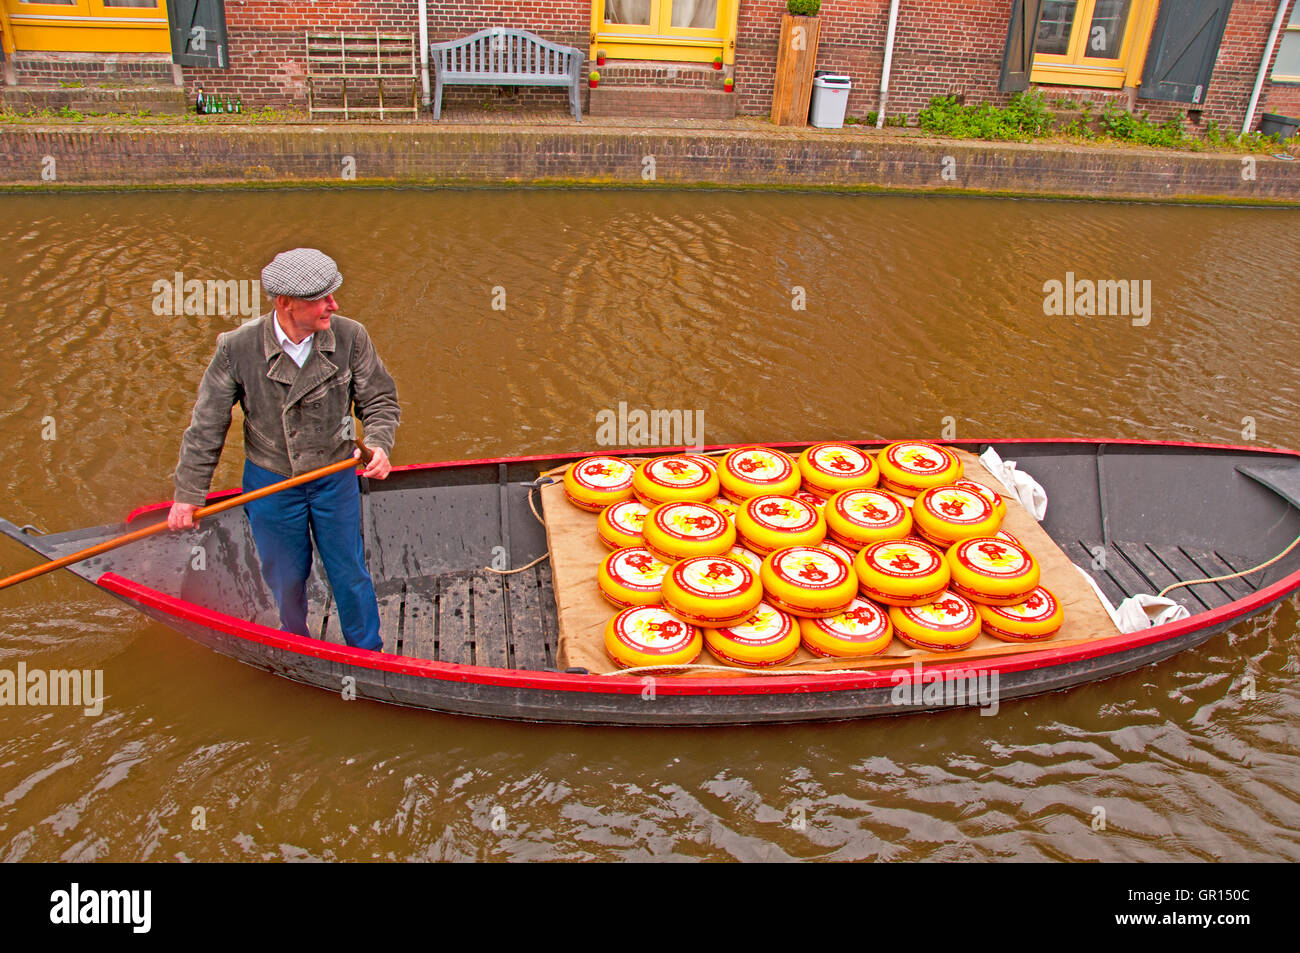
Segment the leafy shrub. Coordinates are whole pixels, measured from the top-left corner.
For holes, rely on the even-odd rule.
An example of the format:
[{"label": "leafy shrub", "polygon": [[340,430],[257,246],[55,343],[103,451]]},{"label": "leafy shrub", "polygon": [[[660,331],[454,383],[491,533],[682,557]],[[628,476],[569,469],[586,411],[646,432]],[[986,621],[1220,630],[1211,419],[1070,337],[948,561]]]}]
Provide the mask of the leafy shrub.
[{"label": "leafy shrub", "polygon": [[806,16],[813,16],[818,14],[822,0],[787,0],[787,8],[789,13],[793,15]]},{"label": "leafy shrub", "polygon": [[927,132],[955,138],[975,138],[999,141],[1027,141],[1047,133],[1052,125],[1052,117],[1041,94],[1036,90],[1014,95],[1006,107],[997,107],[987,104],[966,106],[958,102],[956,96],[936,97],[918,115],[918,124]]}]

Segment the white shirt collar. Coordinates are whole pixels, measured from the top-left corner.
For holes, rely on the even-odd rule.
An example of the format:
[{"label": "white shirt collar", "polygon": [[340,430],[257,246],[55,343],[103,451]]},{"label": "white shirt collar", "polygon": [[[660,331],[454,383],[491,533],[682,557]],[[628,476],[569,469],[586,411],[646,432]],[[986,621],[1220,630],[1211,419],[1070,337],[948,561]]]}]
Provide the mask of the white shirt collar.
[{"label": "white shirt collar", "polygon": [[310,354],[314,333],[309,335],[300,342],[296,344],[289,339],[280,325],[277,314],[273,311],[271,317],[277,340],[284,352],[301,368]]}]

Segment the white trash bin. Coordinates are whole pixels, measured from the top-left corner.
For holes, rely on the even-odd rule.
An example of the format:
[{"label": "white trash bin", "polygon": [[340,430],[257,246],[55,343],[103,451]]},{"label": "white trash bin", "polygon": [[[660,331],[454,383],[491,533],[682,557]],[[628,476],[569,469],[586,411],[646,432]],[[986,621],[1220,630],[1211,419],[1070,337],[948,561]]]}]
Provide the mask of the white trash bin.
[{"label": "white trash bin", "polygon": [[811,100],[810,125],[820,128],[843,128],[848,98],[851,88],[851,77],[846,75],[830,74],[815,76]]}]

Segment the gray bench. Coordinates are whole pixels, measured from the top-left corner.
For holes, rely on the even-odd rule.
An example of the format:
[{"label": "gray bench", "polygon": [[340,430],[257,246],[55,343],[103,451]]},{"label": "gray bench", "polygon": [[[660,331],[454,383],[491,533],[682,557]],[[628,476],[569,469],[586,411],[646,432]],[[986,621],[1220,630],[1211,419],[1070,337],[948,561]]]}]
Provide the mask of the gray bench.
[{"label": "gray bench", "polygon": [[580,50],[549,42],[530,32],[518,29],[490,28],[458,40],[430,44],[436,86],[433,101],[433,119],[440,119],[443,85],[568,86],[571,111],[576,121],[581,121],[580,83],[585,54]]}]

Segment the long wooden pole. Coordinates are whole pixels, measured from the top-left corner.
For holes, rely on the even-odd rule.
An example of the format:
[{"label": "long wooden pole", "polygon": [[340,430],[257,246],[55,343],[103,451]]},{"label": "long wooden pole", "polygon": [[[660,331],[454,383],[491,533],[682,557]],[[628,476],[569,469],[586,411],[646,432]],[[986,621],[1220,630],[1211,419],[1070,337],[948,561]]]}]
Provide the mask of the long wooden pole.
[{"label": "long wooden pole", "polygon": [[[0,590],[156,534],[168,528],[167,523],[163,521],[18,573],[0,580]],[[356,458],[349,458],[257,490],[241,494],[198,509],[192,514],[195,520],[307,483],[331,474],[354,468],[359,464]],[[374,452],[358,439],[356,444],[362,451],[361,463],[368,464]]]}]

